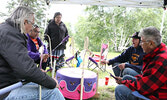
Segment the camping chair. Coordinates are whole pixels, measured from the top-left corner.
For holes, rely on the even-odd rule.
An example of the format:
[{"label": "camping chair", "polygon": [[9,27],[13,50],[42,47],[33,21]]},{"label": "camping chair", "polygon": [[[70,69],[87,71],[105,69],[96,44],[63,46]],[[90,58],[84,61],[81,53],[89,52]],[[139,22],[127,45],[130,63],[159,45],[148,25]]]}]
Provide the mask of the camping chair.
[{"label": "camping chair", "polygon": [[142,95],[137,91],[133,91],[132,94],[136,97],[140,99],[138,100],[150,100],[150,99]]},{"label": "camping chair", "polygon": [[[79,53],[81,52],[77,51],[74,56],[69,57],[69,58],[62,62],[61,60],[57,60],[56,68],[59,67],[57,68],[61,68],[61,65],[62,67],[65,63],[68,67],[79,67],[82,61],[82,60],[79,55]],[[77,62],[77,64],[76,65],[71,61],[76,60]],[[65,56],[63,55],[57,58],[63,57]]]},{"label": "camping chair", "polygon": [[[79,54],[81,52],[77,51],[74,56],[71,57],[66,60],[65,59],[65,64],[66,64],[70,67],[79,67],[80,63],[82,62],[80,57]],[[75,59],[77,62],[76,66],[72,61]]]},{"label": "camping chair", "polygon": [[92,70],[96,69],[94,68],[99,68],[100,70],[105,71],[106,69],[106,65],[102,65],[100,64],[101,60],[106,60],[107,58],[107,56],[109,48],[109,42],[105,43],[102,43],[101,46],[101,51],[100,55],[94,54],[88,58],[88,64],[87,68],[93,67],[94,64],[95,66]]}]

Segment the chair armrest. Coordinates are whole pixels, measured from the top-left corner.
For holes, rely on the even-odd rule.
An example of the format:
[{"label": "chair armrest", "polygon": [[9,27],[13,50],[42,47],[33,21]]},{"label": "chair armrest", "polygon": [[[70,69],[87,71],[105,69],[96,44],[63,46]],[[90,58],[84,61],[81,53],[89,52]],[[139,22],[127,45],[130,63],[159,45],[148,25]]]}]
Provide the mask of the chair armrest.
[{"label": "chair armrest", "polygon": [[137,97],[144,100],[150,100],[150,99],[142,95],[137,91],[133,91],[132,94]]}]

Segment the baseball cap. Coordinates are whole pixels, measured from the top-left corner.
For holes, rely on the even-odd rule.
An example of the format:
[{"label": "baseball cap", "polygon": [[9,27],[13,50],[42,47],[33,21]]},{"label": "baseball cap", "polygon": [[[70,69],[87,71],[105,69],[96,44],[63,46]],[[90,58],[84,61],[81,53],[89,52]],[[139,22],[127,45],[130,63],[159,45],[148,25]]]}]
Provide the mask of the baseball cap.
[{"label": "baseball cap", "polygon": [[139,35],[138,37],[139,33],[140,32],[136,32],[131,36],[129,37],[134,38],[140,39]]}]

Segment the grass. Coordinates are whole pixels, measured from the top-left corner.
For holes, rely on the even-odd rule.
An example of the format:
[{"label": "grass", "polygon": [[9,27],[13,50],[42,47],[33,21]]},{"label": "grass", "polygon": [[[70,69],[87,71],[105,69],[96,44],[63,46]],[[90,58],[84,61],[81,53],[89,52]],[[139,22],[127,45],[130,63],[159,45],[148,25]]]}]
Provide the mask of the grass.
[{"label": "grass", "polygon": [[104,87],[99,87],[98,90],[100,94],[100,98],[91,98],[87,100],[115,100],[114,92],[115,88],[116,87],[108,86],[102,86]]}]

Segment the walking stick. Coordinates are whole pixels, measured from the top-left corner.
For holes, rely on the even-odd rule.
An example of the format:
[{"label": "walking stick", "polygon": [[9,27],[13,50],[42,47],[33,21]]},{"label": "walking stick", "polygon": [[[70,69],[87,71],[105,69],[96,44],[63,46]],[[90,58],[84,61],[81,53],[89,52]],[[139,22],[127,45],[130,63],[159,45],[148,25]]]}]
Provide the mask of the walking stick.
[{"label": "walking stick", "polygon": [[86,52],[88,48],[88,40],[89,42],[88,37],[85,38],[84,49],[84,54],[83,59],[82,72],[81,83],[80,81],[81,86],[80,99],[81,100],[82,100],[83,96],[83,92],[84,82],[84,65]]}]

